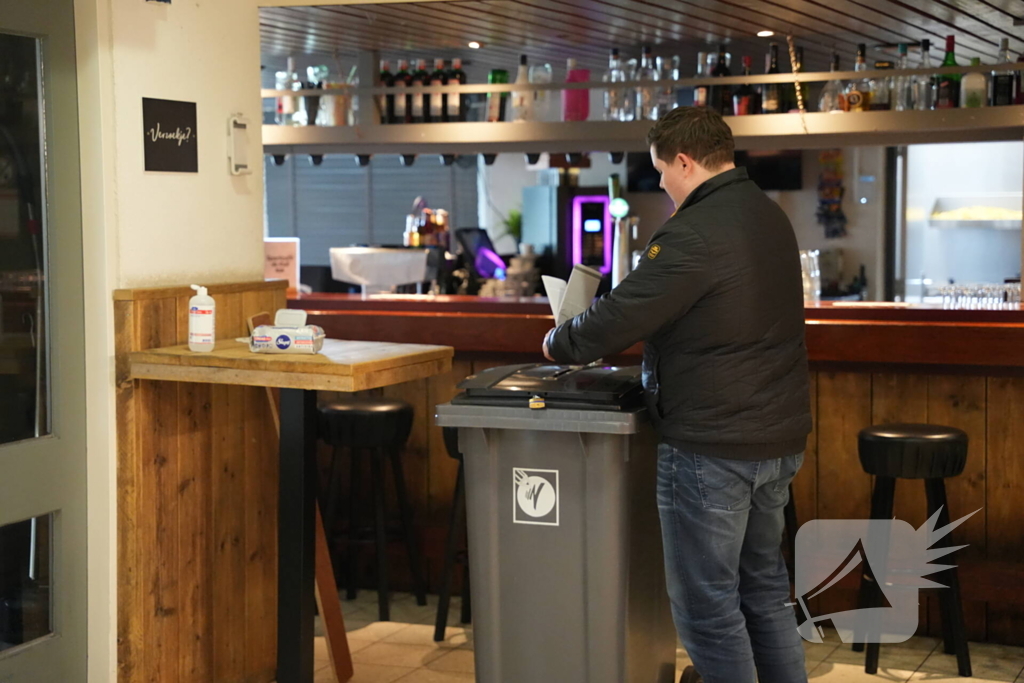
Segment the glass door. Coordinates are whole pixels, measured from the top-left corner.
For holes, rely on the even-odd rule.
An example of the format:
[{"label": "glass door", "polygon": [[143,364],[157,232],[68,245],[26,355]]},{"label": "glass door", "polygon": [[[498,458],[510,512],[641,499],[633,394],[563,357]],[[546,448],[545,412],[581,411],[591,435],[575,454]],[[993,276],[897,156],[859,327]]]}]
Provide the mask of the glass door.
[{"label": "glass door", "polygon": [[15,683],[50,681],[85,682],[86,673],[85,385],[84,380],[81,209],[73,0],[0,0],[0,682]]}]

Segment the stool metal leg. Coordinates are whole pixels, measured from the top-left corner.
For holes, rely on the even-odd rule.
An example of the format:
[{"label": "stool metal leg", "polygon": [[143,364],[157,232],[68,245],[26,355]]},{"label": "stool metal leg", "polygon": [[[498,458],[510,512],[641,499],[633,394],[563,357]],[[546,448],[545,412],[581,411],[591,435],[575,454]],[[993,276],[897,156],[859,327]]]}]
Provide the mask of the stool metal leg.
[{"label": "stool metal leg", "polygon": [[375,522],[377,561],[379,617],[380,621],[390,621],[388,575],[387,542],[387,531],[386,527],[384,479],[382,470],[383,466],[382,458],[379,453],[374,453],[371,457],[372,486],[375,504]]},{"label": "stool metal leg", "polygon": [[[896,479],[888,477],[876,477],[875,487],[872,498],[872,519],[892,519],[893,514]],[[866,608],[882,607],[885,598],[878,583],[878,578],[873,575],[870,567],[866,567],[862,579],[861,592],[866,592],[868,597],[863,601]],[[866,643],[865,672],[869,674],[877,673],[880,650],[880,644],[876,642]],[[857,643],[863,643],[863,639],[858,639]],[[859,650],[855,645],[855,650]]]},{"label": "stool metal leg", "polygon": [[423,576],[413,523],[411,508],[408,501],[400,452],[396,449],[392,449],[390,453],[396,493],[407,550],[417,603],[420,607],[427,604],[426,593],[426,585]]},{"label": "stool metal leg", "polygon": [[360,461],[360,455],[356,448],[349,449],[351,461],[350,466],[349,507],[349,526],[347,552],[348,556],[348,573],[346,591],[346,599],[353,600],[357,597],[359,584],[358,556],[356,538],[360,515],[359,493],[361,472]]},{"label": "stool metal leg", "polygon": [[439,642],[444,641],[450,603],[451,589],[457,550],[458,530],[463,511],[464,501],[463,489],[464,485],[464,466],[460,461],[457,475],[455,491],[453,498],[444,558],[444,565],[435,628],[434,641]]},{"label": "stool metal leg", "polygon": [[[958,574],[955,564],[955,553],[942,558],[943,563],[955,566],[937,575],[934,580],[949,587],[940,590],[939,594],[946,652],[957,656],[958,670],[961,677],[970,677],[972,673]],[[943,479],[929,479],[925,482],[929,513],[929,517],[940,509],[936,528],[942,528],[950,523],[950,518]],[[948,547],[954,545],[952,540],[948,535],[936,542],[935,547]]]}]

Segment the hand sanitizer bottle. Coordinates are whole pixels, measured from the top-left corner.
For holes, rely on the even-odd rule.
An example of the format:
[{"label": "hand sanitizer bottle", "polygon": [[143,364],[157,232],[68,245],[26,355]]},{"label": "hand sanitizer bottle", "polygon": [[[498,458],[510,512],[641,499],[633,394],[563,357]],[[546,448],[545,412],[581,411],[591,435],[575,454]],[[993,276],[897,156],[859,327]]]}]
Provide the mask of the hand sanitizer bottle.
[{"label": "hand sanitizer bottle", "polygon": [[191,288],[198,293],[189,300],[189,332],[188,341],[189,349],[194,352],[209,352],[214,350],[215,342],[215,300],[209,296],[206,287],[191,284]]}]

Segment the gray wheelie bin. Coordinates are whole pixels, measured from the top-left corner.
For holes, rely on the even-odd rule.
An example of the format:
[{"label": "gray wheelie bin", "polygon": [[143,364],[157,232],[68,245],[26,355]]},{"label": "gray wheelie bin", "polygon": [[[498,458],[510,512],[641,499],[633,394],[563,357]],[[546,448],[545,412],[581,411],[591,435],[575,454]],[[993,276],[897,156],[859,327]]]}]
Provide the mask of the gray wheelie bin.
[{"label": "gray wheelie bin", "polygon": [[462,391],[451,403],[437,406],[437,424],[459,429],[459,444],[465,463],[476,670],[477,683],[674,683],[676,639],[665,584],[661,537],[656,500],[656,438],[643,409],[639,368],[521,365],[486,370],[460,384]]}]

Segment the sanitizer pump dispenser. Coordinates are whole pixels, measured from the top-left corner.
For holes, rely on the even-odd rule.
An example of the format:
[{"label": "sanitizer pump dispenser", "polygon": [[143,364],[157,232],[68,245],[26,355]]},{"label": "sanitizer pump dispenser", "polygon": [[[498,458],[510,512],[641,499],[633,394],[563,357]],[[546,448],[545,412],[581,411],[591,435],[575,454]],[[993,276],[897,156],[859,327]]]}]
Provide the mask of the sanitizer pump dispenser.
[{"label": "sanitizer pump dispenser", "polygon": [[189,332],[188,341],[190,350],[194,352],[208,352],[213,351],[215,344],[215,300],[209,296],[206,287],[191,284],[191,288],[198,293],[189,300]]}]

